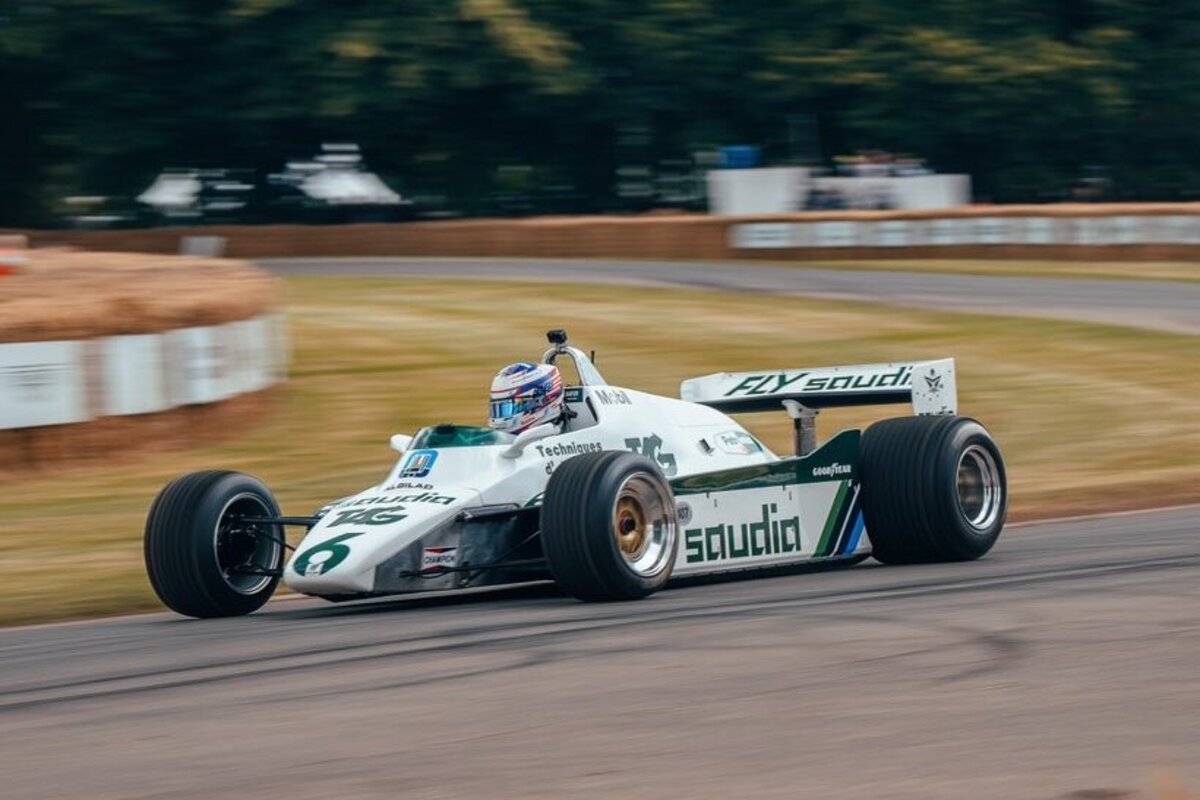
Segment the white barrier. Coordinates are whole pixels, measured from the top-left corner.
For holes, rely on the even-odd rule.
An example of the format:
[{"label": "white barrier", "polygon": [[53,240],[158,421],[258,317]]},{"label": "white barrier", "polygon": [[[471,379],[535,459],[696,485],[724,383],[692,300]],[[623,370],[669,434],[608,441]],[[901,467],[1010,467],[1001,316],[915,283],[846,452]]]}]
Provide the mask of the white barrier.
[{"label": "white barrier", "polygon": [[[103,415],[110,416],[143,414],[165,410],[170,407],[162,378],[162,365],[164,361],[163,336],[154,334],[106,337],[100,340],[103,356],[104,396]],[[0,416],[0,427],[5,427],[4,419]]]},{"label": "white barrier", "polygon": [[804,167],[772,167],[766,168],[712,170],[707,173],[708,201],[709,213],[718,216],[741,216],[790,213],[804,208],[813,190],[830,192],[842,199],[846,208],[886,208],[899,210],[942,209],[969,205],[971,198],[971,184],[969,175],[937,174],[901,177],[885,176],[870,177],[851,176],[813,177],[813,169]]},{"label": "white barrier", "polygon": [[713,215],[728,216],[781,213],[797,210],[807,192],[811,170],[798,167],[717,170],[709,171],[707,175],[709,210]]},{"label": "white barrier", "polygon": [[959,245],[1077,245],[1200,244],[1200,216],[1177,215],[1159,216],[1118,216],[1072,217],[956,217],[938,219],[830,220],[807,222],[744,223],[730,226],[729,245],[738,249],[942,246]]},{"label": "white barrier", "polygon": [[286,376],[288,346],[284,321],[280,315],[270,314],[256,318],[219,325],[179,329],[155,334],[103,337],[88,340],[0,344],[0,430],[84,422],[99,417],[152,413],[186,405],[209,403],[265,388]]},{"label": "white barrier", "polygon": [[15,428],[79,422],[88,419],[85,391],[83,348],[80,342],[35,342],[0,345],[0,428]]}]

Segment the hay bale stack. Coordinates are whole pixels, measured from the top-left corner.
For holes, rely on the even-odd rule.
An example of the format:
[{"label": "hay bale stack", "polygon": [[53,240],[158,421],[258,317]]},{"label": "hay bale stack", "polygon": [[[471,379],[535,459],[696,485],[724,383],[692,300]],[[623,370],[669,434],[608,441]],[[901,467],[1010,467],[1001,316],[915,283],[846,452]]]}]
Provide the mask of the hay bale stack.
[{"label": "hay bale stack", "polygon": [[63,250],[31,250],[19,272],[5,279],[0,295],[0,343],[81,339],[113,335],[151,333],[185,327],[216,324],[251,318],[273,307],[277,297],[277,283],[269,274],[244,262],[120,253],[88,253]]},{"label": "hay bale stack", "polygon": [[[155,333],[217,325],[262,317],[276,305],[279,293],[277,281],[265,271],[243,262],[202,258],[120,253],[83,252],[65,249],[17,250],[22,260],[12,273],[0,280],[0,344],[83,341],[84,406],[89,410],[87,421],[0,430],[0,473],[65,461],[111,459],[114,454],[156,448],[186,446],[245,427],[246,421],[260,419],[268,401],[260,387],[247,394],[219,395],[216,402],[197,401],[147,413],[105,411],[97,359],[103,337]],[[16,398],[23,391],[50,391],[29,386],[33,374],[45,366],[16,361],[8,371],[0,363],[0,387]],[[175,350],[166,349],[160,357],[170,361]],[[25,405],[42,401],[24,398]],[[61,389],[45,399],[61,396]]]}]

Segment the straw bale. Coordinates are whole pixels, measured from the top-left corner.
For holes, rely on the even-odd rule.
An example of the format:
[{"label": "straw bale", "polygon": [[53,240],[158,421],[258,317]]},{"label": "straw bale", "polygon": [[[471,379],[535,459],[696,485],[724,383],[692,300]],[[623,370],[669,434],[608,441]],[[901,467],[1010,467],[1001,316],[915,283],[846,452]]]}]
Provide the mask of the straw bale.
[{"label": "straw bale", "polygon": [[112,335],[151,333],[185,327],[217,324],[253,317],[271,308],[277,300],[277,281],[266,272],[243,262],[189,257],[166,257],[141,254],[80,252],[60,249],[26,250],[27,263],[0,284],[0,343],[78,339]]}]

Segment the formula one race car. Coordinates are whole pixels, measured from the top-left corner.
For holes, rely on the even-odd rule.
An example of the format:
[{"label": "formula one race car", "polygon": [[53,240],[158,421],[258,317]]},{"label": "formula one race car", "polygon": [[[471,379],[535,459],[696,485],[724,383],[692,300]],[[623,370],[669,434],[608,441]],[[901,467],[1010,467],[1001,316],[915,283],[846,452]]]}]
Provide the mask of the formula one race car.
[{"label": "formula one race car", "polygon": [[[488,428],[444,424],[390,440],[401,456],[383,481],[353,496],[331,502],[310,517],[284,517],[265,485],[236,471],[206,471],[181,476],[161,490],[147,516],[145,560],[152,585],[166,606],[186,616],[207,617],[247,614],[265,603],[281,579],[298,592],[336,601],[387,595],[552,579],[566,592],[584,600],[620,600],[646,597],[675,577],[762,570],[805,563],[857,562],[869,556],[890,563],[974,560],[991,549],[1005,522],[1007,495],[1004,464],[996,444],[978,421],[956,415],[954,360],[710,375],[683,381],[680,400],[608,385],[585,354],[567,344],[565,331],[552,331],[542,364],[573,362],[579,383],[563,388],[563,418],[513,435]],[[813,421],[822,407],[909,402],[916,415],[884,420],[865,429],[842,431],[817,447]],[[797,455],[779,458],[724,412],[786,411],[794,420]],[[308,531],[285,565],[284,525],[304,526]]]}]

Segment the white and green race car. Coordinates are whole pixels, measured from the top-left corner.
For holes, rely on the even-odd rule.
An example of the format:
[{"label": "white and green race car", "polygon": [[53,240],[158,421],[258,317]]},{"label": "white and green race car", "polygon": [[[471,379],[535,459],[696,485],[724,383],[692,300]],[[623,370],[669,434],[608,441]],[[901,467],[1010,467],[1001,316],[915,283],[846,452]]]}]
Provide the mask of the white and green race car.
[{"label": "white and green race car", "polygon": [[[190,617],[239,616],[261,607],[282,580],[295,591],[335,601],[549,579],[584,601],[645,598],[675,578],[737,572],[746,574],[810,563],[853,563],[870,556],[889,564],[977,559],[991,549],[1005,522],[1007,494],[1002,454],[982,424],[957,414],[954,360],[718,374],[685,380],[678,400],[607,384],[586,354],[567,344],[565,332],[552,330],[543,363],[573,363],[578,382],[565,388],[565,418],[511,435],[484,428],[446,424],[391,438],[399,457],[383,481],[305,517],[283,516],[271,492],[255,478],[231,471],[206,471],[184,475],[164,487],[148,512],[144,556],[152,586],[167,607]],[[813,421],[822,407],[910,403],[914,414],[839,433],[817,447]],[[778,457],[726,413],[770,411],[788,412],[795,424],[797,454]],[[308,529],[289,559],[284,525]]]}]

